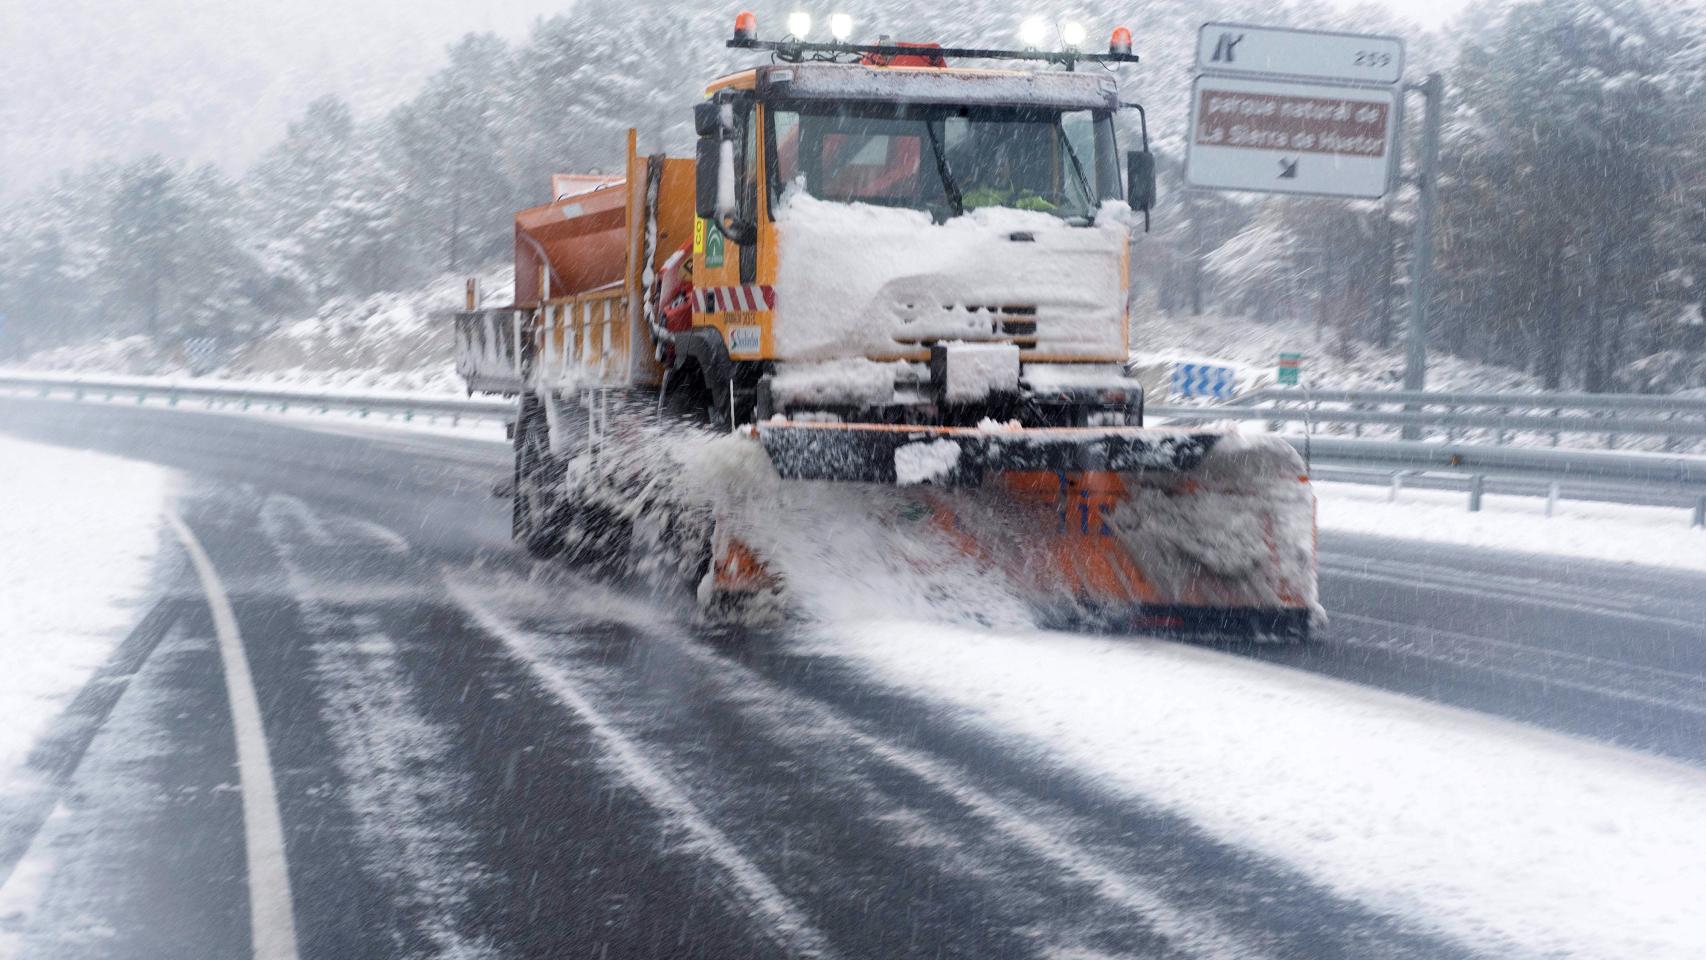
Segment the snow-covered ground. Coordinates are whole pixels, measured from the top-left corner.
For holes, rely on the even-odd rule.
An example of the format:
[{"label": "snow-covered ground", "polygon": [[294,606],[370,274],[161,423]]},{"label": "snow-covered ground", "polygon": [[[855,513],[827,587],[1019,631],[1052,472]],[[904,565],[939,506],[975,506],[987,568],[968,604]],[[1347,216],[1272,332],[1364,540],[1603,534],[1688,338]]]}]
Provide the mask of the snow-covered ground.
[{"label": "snow-covered ground", "polygon": [[1387,487],[1349,483],[1316,483],[1319,525],[1324,529],[1519,552],[1536,553],[1604,562],[1652,565],[1706,571],[1706,530],[1691,527],[1688,507],[1667,508],[1559,500],[1554,517],[1545,517],[1545,499],[1537,497],[1487,495],[1481,513],[1468,513],[1466,494],[1460,492],[1405,489],[1390,503]]},{"label": "snow-covered ground", "polygon": [[[1238,369],[1240,391],[1273,384],[1280,352],[1302,353],[1302,383],[1322,389],[1400,389],[1406,360],[1401,342],[1385,349],[1340,337],[1305,320],[1285,320],[1265,323],[1241,316],[1207,313],[1201,316],[1155,311],[1141,302],[1132,305],[1130,344],[1134,361],[1162,368],[1174,362],[1217,363]],[[1479,391],[1539,391],[1539,381],[1517,371],[1434,352],[1429,355],[1428,388],[1432,390]]]},{"label": "snow-covered ground", "polygon": [[[330,301],[313,315],[282,324],[270,334],[248,344],[223,346],[208,377],[256,383],[351,389],[383,389],[450,394],[465,392],[454,371],[449,313],[463,307],[465,277],[447,275],[419,288]],[[89,374],[188,376],[192,365],[177,344],[158,346],[142,335],[86,342],[39,352],[17,365],[23,368]],[[483,270],[479,283],[488,303],[507,302],[513,283],[513,267]]]},{"label": "snow-covered ground", "polygon": [[98,454],[35,444],[0,436],[0,600],[0,750],[0,781],[16,774],[36,740],[142,616],[153,564],[162,544],[163,510],[173,484],[169,472],[155,466]]},{"label": "snow-covered ground", "polygon": [[805,645],[816,653],[844,660],[882,682],[955,706],[973,722],[1074,767],[1101,787],[1177,813],[1216,838],[1275,858],[1344,896],[1456,937],[1486,956],[1696,958],[1706,940],[1706,914],[1697,908],[1698,891],[1706,888],[1706,771],[1313,674],[1170,642],[1021,631],[1011,633],[882,619],[826,625]]}]

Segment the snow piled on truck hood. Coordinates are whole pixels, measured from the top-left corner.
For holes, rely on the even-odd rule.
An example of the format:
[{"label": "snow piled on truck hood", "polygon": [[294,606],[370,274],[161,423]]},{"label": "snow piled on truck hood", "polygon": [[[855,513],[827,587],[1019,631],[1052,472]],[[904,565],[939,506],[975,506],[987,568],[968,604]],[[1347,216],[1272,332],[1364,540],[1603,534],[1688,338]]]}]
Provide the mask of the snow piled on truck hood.
[{"label": "snow piled on truck hood", "polygon": [[1036,320],[1039,351],[1058,355],[1119,358],[1124,348],[1124,258],[1130,233],[1117,216],[1102,217],[1094,227],[1073,226],[1050,214],[1001,208],[978,209],[938,225],[923,211],[824,201],[792,189],[777,211],[778,246],[777,307],[774,331],[776,354],[786,360],[815,360],[854,356],[882,357],[918,349],[918,340],[1000,340],[992,307],[1034,307]]}]

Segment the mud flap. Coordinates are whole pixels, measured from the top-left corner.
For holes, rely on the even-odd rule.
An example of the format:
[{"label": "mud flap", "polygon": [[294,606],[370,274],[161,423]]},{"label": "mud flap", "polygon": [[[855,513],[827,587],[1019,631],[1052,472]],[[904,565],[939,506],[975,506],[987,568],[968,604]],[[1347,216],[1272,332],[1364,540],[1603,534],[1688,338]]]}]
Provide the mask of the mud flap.
[{"label": "mud flap", "polygon": [[715,622],[766,622],[780,619],[783,611],[781,581],[744,541],[730,532],[728,522],[718,519],[712,529],[710,565],[698,587],[698,598],[702,615]]}]

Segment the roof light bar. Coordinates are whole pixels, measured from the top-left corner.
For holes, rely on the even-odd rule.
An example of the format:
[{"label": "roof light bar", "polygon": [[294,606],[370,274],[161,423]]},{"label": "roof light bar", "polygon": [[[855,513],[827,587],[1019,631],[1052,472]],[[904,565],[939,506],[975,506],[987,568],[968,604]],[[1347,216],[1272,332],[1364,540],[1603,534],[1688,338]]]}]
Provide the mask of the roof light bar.
[{"label": "roof light bar", "polygon": [[[728,48],[772,51],[780,61],[801,62],[810,54],[839,54],[881,57],[904,57],[919,55],[919,48],[895,43],[857,44],[838,41],[824,42],[793,38],[776,41],[744,37],[738,33],[726,43]],[[1035,49],[1013,50],[982,48],[932,47],[929,53],[944,58],[1010,60],[1026,60],[1056,63],[1066,66],[1070,71],[1077,62],[1118,63],[1139,63],[1141,58],[1131,52],[1112,50],[1106,54],[1082,52],[1074,49],[1051,51]]]}]

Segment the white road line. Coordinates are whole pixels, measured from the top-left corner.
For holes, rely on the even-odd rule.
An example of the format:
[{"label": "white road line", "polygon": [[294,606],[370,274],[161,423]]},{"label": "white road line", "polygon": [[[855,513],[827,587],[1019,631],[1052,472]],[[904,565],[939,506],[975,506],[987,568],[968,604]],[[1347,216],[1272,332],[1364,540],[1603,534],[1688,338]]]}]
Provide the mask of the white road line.
[{"label": "white road line", "polygon": [[242,795],[253,952],[255,960],[297,960],[296,934],[283,830],[259,704],[233,608],[209,558],[190,528],[175,512],[167,512],[168,519],[188,553],[207,598],[218,641],[234,728]]},{"label": "white road line", "polygon": [[[1518,668],[1497,666],[1487,663],[1469,663],[1460,659],[1410,648],[1392,641],[1370,639],[1351,640],[1347,645],[1363,644],[1394,650],[1398,653],[1452,666],[1470,668],[1478,672],[1554,686],[1691,714],[1706,716],[1706,706],[1688,703],[1678,699],[1650,695]],[[1448,636],[1492,646],[1498,641],[1409,624],[1339,613],[1334,613],[1333,618],[1351,620],[1426,633]]]},{"label": "white road line", "polygon": [[587,724],[627,780],[648,801],[694,837],[701,851],[724,869],[785,949],[797,956],[824,958],[834,956],[827,939],[778,887],[724,832],[710,822],[684,790],[645,756],[643,747],[627,737],[583,694],[566,672],[548,665],[542,638],[508,623],[465,590],[451,583],[448,591],[479,628],[503,643],[549,692]]},{"label": "white road line", "polygon": [[1424,584],[1413,576],[1399,577],[1377,574],[1358,568],[1324,564],[1321,569],[1336,576],[1421,590],[1431,589],[1443,592],[1501,600],[1554,610],[1675,627],[1696,632],[1702,630],[1702,624],[1698,622],[1615,609],[1595,604],[1552,599],[1542,596],[1503,589],[1484,589],[1438,581]]}]

